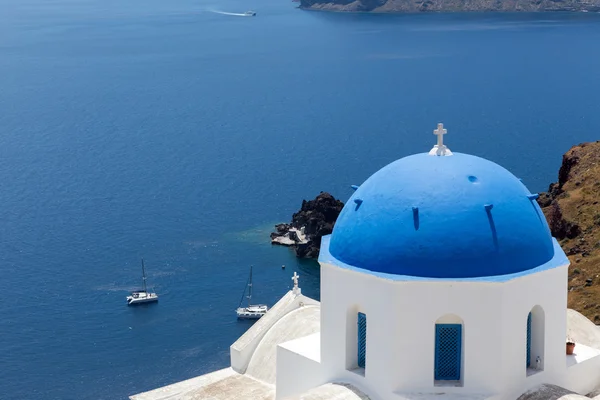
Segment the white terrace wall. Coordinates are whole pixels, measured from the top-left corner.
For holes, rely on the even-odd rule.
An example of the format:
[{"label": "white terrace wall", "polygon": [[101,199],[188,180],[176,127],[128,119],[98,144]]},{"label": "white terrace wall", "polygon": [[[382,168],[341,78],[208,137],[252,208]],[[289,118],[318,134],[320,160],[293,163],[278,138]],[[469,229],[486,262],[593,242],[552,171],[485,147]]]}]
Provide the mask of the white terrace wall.
[{"label": "white terrace wall", "polygon": [[283,399],[293,395],[297,395],[328,382],[323,379],[319,350],[320,332],[315,334],[288,342],[281,344],[277,347],[276,400]]}]

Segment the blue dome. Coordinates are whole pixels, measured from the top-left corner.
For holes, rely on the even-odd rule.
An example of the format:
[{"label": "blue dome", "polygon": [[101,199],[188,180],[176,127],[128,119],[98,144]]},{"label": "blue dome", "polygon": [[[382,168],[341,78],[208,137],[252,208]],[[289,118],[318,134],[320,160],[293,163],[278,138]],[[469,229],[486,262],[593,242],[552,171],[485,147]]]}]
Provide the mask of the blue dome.
[{"label": "blue dome", "polygon": [[346,264],[371,271],[400,275],[437,278],[465,278],[504,275],[533,269],[551,260],[554,254],[553,240],[545,218],[535,199],[522,182],[504,168],[490,161],[470,155],[455,153],[450,156],[431,156],[427,154],[416,154],[393,162],[372,175],[358,188],[340,213],[331,236],[329,251],[332,256]]}]

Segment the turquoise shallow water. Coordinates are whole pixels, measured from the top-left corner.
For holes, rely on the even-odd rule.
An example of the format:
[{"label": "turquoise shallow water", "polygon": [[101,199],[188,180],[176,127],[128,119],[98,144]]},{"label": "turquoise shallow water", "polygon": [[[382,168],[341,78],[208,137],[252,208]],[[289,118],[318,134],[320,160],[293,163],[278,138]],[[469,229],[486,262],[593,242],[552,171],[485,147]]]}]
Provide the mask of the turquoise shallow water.
[{"label": "turquoise shallow water", "polygon": [[[0,326],[0,397],[23,399],[116,399],[227,366],[229,346],[248,326],[233,315],[251,263],[255,266],[255,300],[272,304],[291,286],[291,273],[298,270],[304,293],[319,298],[318,271],[313,262],[299,262],[284,248],[272,248],[268,241],[269,225],[290,219],[303,200],[326,190],[345,200],[350,194],[349,184],[359,184],[377,169],[402,156],[429,150],[435,139],[430,131],[442,120],[449,130],[446,140],[452,150],[486,157],[512,170],[534,191],[544,190],[556,177],[562,154],[574,143],[597,139],[600,56],[600,16],[588,14],[343,15],[300,11],[293,2],[266,0],[183,1],[0,0]],[[158,305],[126,308],[124,296],[139,283],[139,258],[145,257],[150,281],[162,296]],[[217,13],[239,13],[253,8],[259,15],[251,18]]]}]

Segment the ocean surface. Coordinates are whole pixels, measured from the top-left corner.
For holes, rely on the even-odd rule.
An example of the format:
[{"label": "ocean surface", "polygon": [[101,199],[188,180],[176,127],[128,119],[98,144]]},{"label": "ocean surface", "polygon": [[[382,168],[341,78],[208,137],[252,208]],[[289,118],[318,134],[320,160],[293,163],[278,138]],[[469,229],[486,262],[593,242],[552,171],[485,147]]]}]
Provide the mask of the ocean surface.
[{"label": "ocean surface", "polygon": [[[255,301],[272,304],[291,287],[291,274],[297,270],[304,293],[319,299],[319,267],[313,262],[296,260],[287,248],[270,246],[268,235],[274,223],[288,221],[304,200],[327,190],[345,201],[351,194],[350,185],[362,183],[373,172],[399,157],[429,150],[435,141],[432,131],[440,121],[450,130],[445,139],[452,151],[471,153],[498,162],[523,179],[532,191],[543,191],[556,178],[562,155],[571,145],[600,138],[600,14],[513,14],[347,15],[302,11],[288,0],[0,0],[0,399],[117,399],[228,366],[230,344],[251,325],[236,320],[234,312],[253,264]],[[141,283],[140,258],[146,261],[149,282],[160,294],[159,304],[127,308],[124,297]],[[256,18],[236,15],[250,9],[258,12]]]}]

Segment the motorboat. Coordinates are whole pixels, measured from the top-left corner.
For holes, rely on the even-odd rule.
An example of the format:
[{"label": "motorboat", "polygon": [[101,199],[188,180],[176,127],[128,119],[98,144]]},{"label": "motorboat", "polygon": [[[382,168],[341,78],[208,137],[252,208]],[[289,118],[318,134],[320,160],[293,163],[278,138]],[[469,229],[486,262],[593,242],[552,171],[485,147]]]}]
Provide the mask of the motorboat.
[{"label": "motorboat", "polygon": [[248,10],[250,11],[247,11],[243,14],[246,16],[256,16],[256,12],[254,11]]}]

